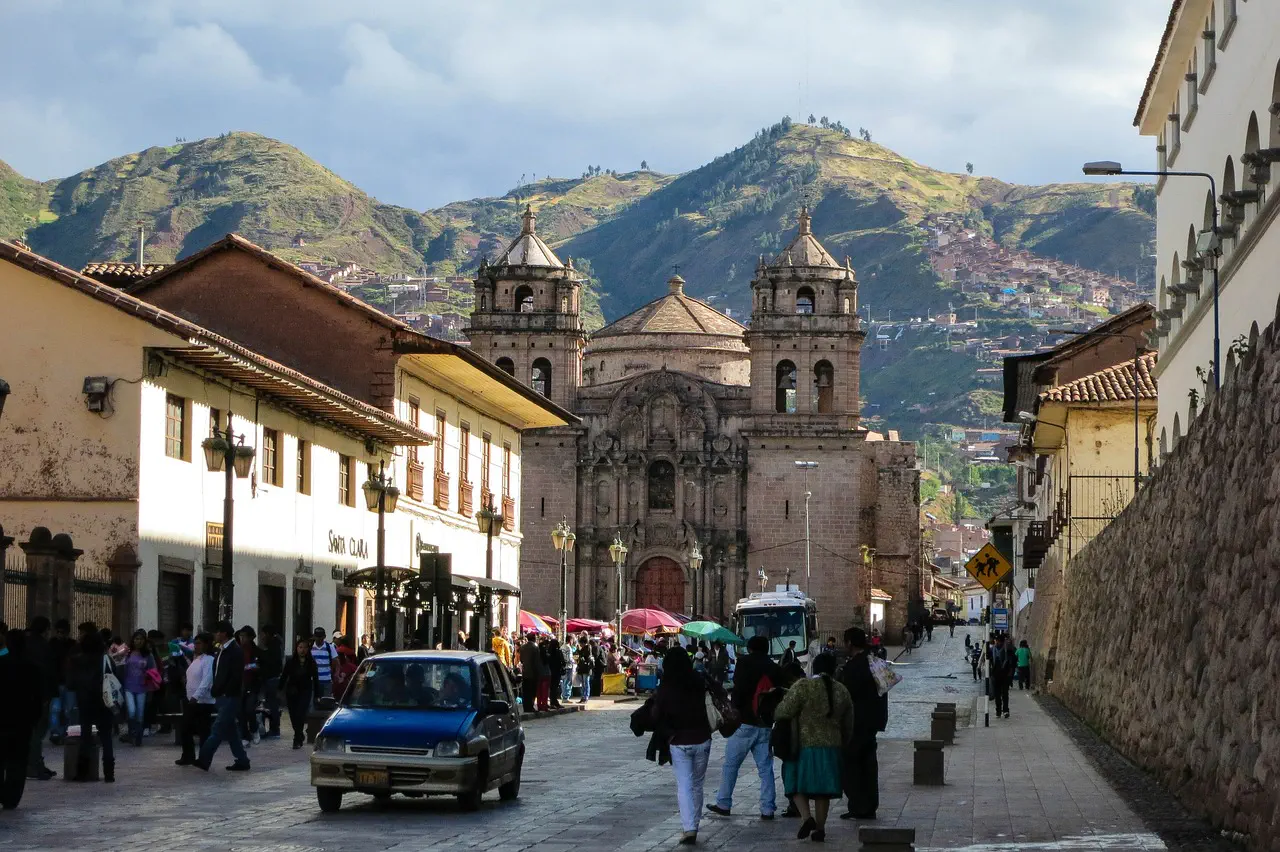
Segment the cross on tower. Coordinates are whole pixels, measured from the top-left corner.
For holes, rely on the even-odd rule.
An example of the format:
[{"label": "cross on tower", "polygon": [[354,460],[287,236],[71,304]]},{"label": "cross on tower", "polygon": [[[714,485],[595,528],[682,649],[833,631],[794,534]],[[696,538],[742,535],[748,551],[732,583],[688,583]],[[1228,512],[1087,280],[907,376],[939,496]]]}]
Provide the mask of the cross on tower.
[{"label": "cross on tower", "polygon": [[673,275],[678,275],[679,265],[674,263],[672,267],[673,271]]}]

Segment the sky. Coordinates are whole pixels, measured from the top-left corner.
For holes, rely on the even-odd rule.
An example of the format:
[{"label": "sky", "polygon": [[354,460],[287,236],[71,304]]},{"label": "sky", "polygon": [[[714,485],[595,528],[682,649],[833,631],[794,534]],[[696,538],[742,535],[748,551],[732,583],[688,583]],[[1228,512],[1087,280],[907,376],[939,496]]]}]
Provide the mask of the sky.
[{"label": "sky", "polygon": [[731,150],[786,114],[799,121],[813,114],[872,132],[874,140],[931,167],[960,172],[971,161],[976,172],[1023,184],[1078,180],[1081,162],[1102,159],[1151,166],[1154,142],[1138,136],[1131,121],[1172,0],[614,0],[509,0],[0,0],[0,158],[27,176],[43,180],[69,175],[131,151],[238,130],[258,132],[290,143],[381,200],[422,210],[460,199],[504,194],[522,179],[580,176],[589,164],[627,172],[646,160],[655,171],[685,172]]}]

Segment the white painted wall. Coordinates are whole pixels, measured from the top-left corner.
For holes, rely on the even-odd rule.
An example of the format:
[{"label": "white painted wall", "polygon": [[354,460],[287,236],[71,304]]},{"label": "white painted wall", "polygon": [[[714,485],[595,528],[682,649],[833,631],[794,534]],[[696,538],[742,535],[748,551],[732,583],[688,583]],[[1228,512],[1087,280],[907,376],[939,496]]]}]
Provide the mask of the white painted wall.
[{"label": "white painted wall", "polygon": [[[1171,170],[1206,172],[1214,176],[1221,194],[1227,158],[1232,157],[1236,189],[1245,188],[1245,169],[1240,162],[1251,114],[1257,115],[1261,147],[1280,145],[1280,133],[1271,130],[1280,121],[1269,114],[1280,56],[1280,6],[1274,3],[1217,1],[1213,3],[1188,3],[1186,27],[1202,32],[1205,16],[1212,14],[1219,44],[1215,46],[1216,66],[1203,93],[1196,94],[1196,113],[1189,126],[1179,131],[1180,149],[1166,165]],[[1280,165],[1272,165],[1272,179],[1260,204],[1249,204],[1239,238],[1224,244],[1219,298],[1221,360],[1224,368],[1229,344],[1256,323],[1261,331],[1273,319],[1280,294],[1280,278],[1273,273],[1280,261],[1280,242],[1269,223],[1280,201]],[[1212,276],[1206,271],[1199,298],[1190,295],[1179,319],[1173,319],[1170,333],[1160,341],[1158,435],[1164,431],[1168,450],[1172,450],[1176,418],[1179,433],[1188,431],[1189,390],[1202,388],[1196,366],[1208,371],[1213,352]],[[1187,258],[1188,229],[1202,230],[1209,182],[1201,178],[1168,177],[1158,189],[1156,280],[1167,285],[1185,278],[1174,262]],[[1185,120],[1190,108],[1186,83],[1176,86],[1178,98],[1152,104],[1151,113],[1162,116],[1176,112]],[[1168,57],[1163,73],[1181,79],[1193,57],[1187,53]],[[1203,39],[1192,38],[1200,82],[1204,79]],[[1234,5],[1238,18],[1225,41],[1224,5]],[[1157,292],[1157,309],[1170,307],[1169,293]],[[1168,121],[1163,122],[1168,143]],[[1250,250],[1245,244],[1257,240]]]},{"label": "white painted wall", "polygon": [[983,611],[988,604],[988,593],[982,589],[966,590],[965,595],[966,607],[965,611],[967,619],[976,621],[981,619]]}]

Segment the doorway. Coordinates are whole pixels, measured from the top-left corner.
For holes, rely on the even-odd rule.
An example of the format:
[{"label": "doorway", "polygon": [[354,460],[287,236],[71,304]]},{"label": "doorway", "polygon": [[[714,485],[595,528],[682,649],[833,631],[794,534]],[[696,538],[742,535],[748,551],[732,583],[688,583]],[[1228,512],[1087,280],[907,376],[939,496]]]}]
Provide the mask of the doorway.
[{"label": "doorway", "polygon": [[177,636],[181,626],[192,621],[192,579],[190,573],[161,570],[159,583],[157,628],[168,638]]},{"label": "doorway", "polygon": [[295,639],[310,638],[314,627],[313,616],[313,591],[309,588],[294,588],[293,629]]},{"label": "doorway", "polygon": [[261,584],[258,590],[258,629],[260,633],[265,625],[271,625],[278,635],[284,635],[286,611],[286,590],[283,585]]},{"label": "doorway", "polygon": [[675,613],[684,612],[686,597],[686,582],[683,569],[674,560],[667,557],[655,556],[645,561],[638,570],[636,580],[636,608],[659,608]]}]

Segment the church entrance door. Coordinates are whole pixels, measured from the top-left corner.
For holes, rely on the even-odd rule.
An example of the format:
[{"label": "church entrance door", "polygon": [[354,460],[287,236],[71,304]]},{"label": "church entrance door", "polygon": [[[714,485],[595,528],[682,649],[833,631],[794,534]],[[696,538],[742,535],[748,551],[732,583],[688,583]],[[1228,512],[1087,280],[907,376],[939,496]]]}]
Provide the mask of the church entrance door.
[{"label": "church entrance door", "polygon": [[660,608],[675,613],[682,613],[685,607],[686,583],[683,571],[677,562],[667,557],[656,556],[644,561],[637,574],[636,608]]}]

